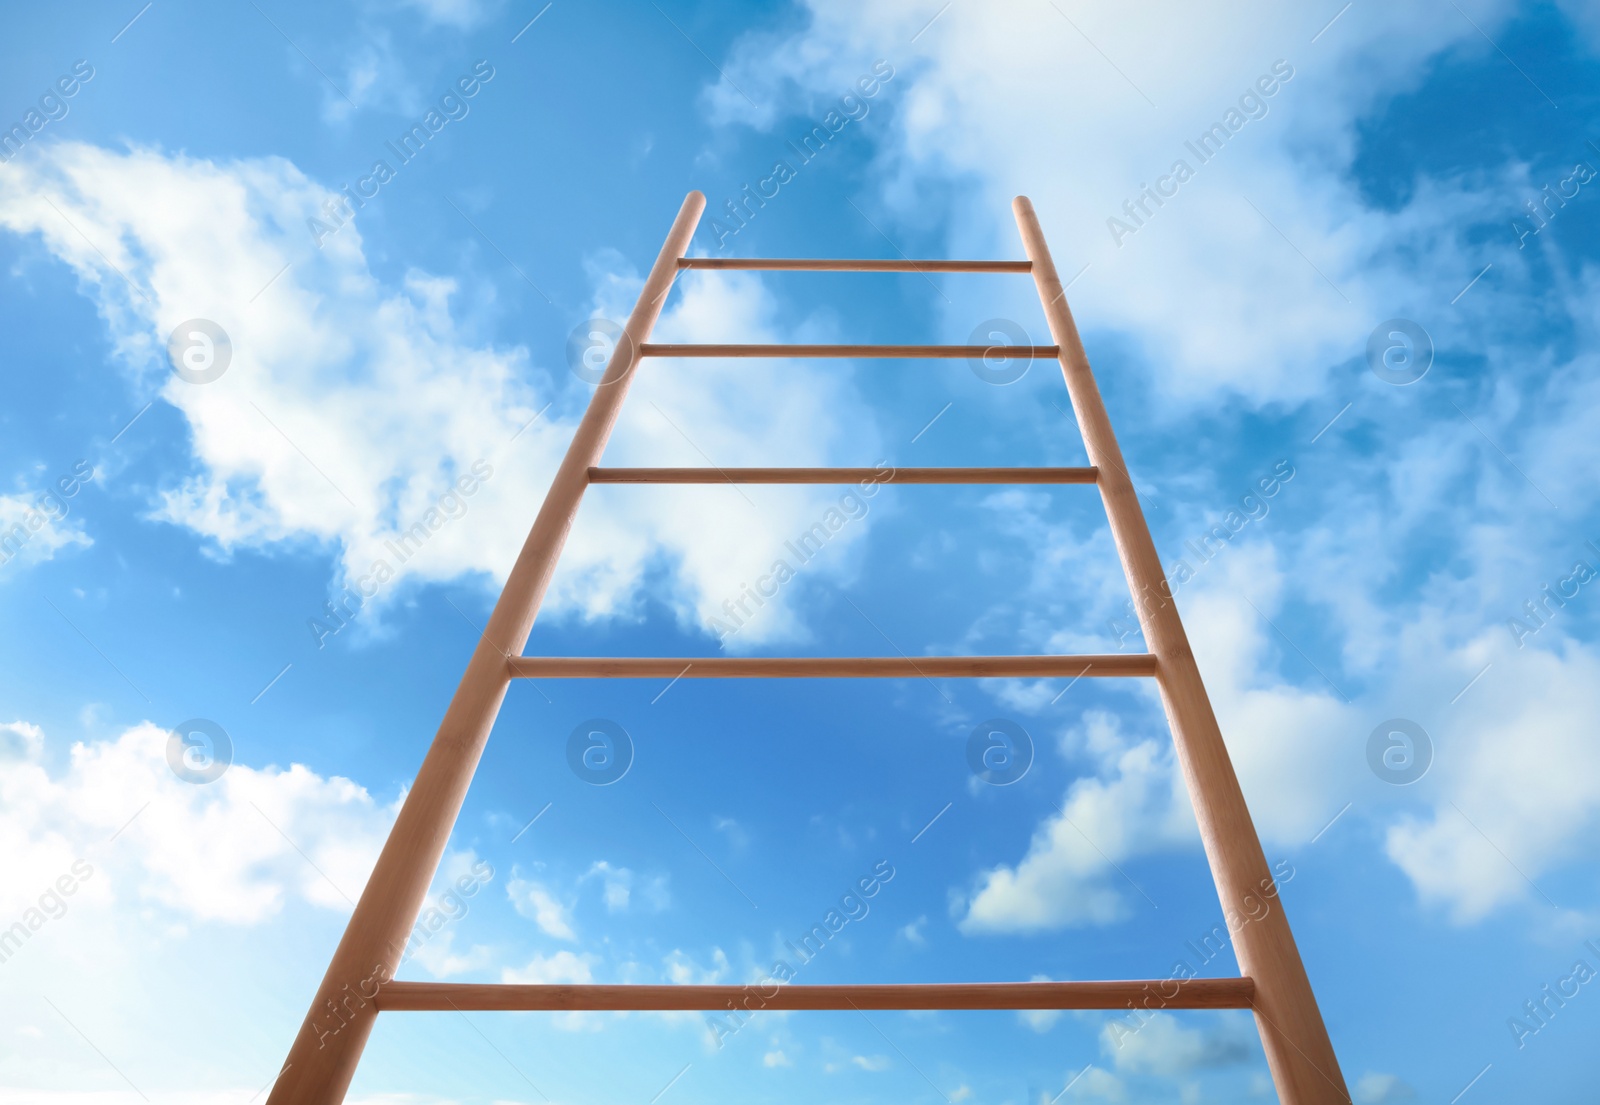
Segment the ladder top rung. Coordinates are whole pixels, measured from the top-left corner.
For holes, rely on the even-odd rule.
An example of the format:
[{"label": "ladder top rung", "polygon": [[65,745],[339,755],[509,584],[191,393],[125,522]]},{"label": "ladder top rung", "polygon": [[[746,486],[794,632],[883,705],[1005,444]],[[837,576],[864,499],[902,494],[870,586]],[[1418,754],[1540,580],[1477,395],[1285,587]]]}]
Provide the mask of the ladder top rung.
[{"label": "ladder top rung", "polygon": [[729,258],[683,257],[678,260],[679,268],[688,269],[904,272],[1028,273],[1033,269],[1030,260],[947,260],[775,258]]},{"label": "ladder top rung", "polygon": [[959,345],[925,344],[910,345],[882,344],[676,344],[640,343],[640,356],[716,358],[933,358],[966,359],[1056,358],[1059,354],[1059,346],[1007,345]]},{"label": "ladder top rung", "polygon": [[1250,977],[1110,981],[1026,982],[927,984],[781,985],[773,979],[747,985],[579,985],[436,983],[392,981],[381,986],[374,1001],[380,1011],[413,1010],[450,1011],[604,1010],[608,1011],[766,1009],[774,1010],[1047,1009],[1119,1009],[1153,1000],[1162,1008],[1197,1009],[1250,1008],[1256,987]]},{"label": "ladder top rung", "polygon": [[1150,653],[1100,655],[852,657],[516,657],[508,658],[510,676],[525,678],[764,678],[1065,677],[1131,677],[1156,675],[1156,657]]},{"label": "ladder top rung", "polygon": [[721,467],[590,467],[587,474],[591,483],[695,484],[851,484],[867,482],[913,484],[1092,484],[1098,480],[1097,467],[900,467],[896,468],[844,467],[725,468]]}]

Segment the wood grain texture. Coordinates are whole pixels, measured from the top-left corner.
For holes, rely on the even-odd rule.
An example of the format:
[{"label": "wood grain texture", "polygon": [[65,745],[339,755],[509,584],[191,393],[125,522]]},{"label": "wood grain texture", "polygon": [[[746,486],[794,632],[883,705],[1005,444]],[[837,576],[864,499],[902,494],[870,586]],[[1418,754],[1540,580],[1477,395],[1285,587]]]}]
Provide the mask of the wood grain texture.
[{"label": "wood grain texture", "polygon": [[647,343],[640,347],[640,356],[667,358],[857,358],[880,359],[1017,359],[1056,358],[1060,352],[1057,346],[902,344],[674,344]]},{"label": "wood grain texture", "polygon": [[861,678],[1132,677],[1156,675],[1156,658],[1148,654],[1128,654],[1059,656],[795,657],[512,657],[505,663],[512,678]]},{"label": "wood grain texture", "polygon": [[1160,690],[1225,917],[1253,918],[1234,931],[1234,946],[1242,973],[1256,981],[1255,1016],[1282,1105],[1348,1105],[1349,1095],[1266,860],[1103,401],[1030,200],[1019,196],[1012,205],[1051,333],[1061,349],[1060,364],[1090,462],[1100,469],[1099,487],[1146,642],[1158,660]]},{"label": "wood grain texture", "polygon": [[380,989],[376,1001],[380,1010],[566,1011],[725,1010],[732,1008],[778,1010],[1066,1010],[1147,1008],[1154,1009],[1248,1009],[1255,989],[1250,978],[1219,979],[921,984],[781,985],[772,980],[745,986],[715,985],[547,985],[390,982]]},{"label": "wood grain texture", "polygon": [[1031,269],[1031,262],[1024,260],[919,260],[897,259],[725,258],[682,258],[678,263],[682,269],[867,272],[903,272],[926,273],[949,272],[972,273],[1028,273]]},{"label": "wood grain texture", "polygon": [[704,195],[692,191],[685,199],[647,278],[606,370],[591,399],[461,680],[365,887],[268,1100],[268,1105],[336,1105],[343,1100],[378,1011],[366,995],[396,970],[509,683],[506,658],[522,651],[588,481],[588,469],[598,464],[630,382],[637,349],[653,327],[705,205]]},{"label": "wood grain texture", "polygon": [[868,482],[885,484],[1091,484],[1097,480],[1097,469],[1090,467],[941,467],[887,468],[846,467],[822,468],[717,468],[713,467],[611,468],[594,467],[589,470],[590,483],[643,484],[851,484]]}]

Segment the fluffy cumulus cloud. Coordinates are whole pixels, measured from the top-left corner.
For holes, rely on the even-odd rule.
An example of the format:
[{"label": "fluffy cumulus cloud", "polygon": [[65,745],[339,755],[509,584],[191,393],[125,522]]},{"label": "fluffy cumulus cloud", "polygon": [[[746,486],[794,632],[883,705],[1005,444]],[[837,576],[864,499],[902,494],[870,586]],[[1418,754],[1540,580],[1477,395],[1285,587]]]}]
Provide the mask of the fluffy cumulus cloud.
[{"label": "fluffy cumulus cloud", "polygon": [[1121,1071],[1149,1073],[1167,1077],[1186,1075],[1201,1069],[1244,1062],[1258,1051],[1248,1019],[1232,1015],[1218,1019],[1214,1014],[1203,1024],[1190,1024],[1171,1013],[1157,1011],[1143,1018],[1130,1018],[1131,1024],[1120,1020],[1110,1022],[1101,1030],[1100,1041],[1102,1053]]},{"label": "fluffy cumulus cloud", "polygon": [[[1279,631],[1290,580],[1273,545],[1261,542],[1233,550],[1179,599],[1207,687],[1258,830],[1269,852],[1305,846],[1348,803],[1383,826],[1385,855],[1411,878],[1421,898],[1458,923],[1474,922],[1502,905],[1545,897],[1537,877],[1568,862],[1593,857],[1591,842],[1600,811],[1600,764],[1589,722],[1600,703],[1600,657],[1553,629],[1542,647],[1518,647],[1505,627],[1490,624],[1494,604],[1462,597],[1461,608],[1446,617],[1428,600],[1383,615],[1394,636],[1389,655],[1396,672],[1428,671],[1426,679],[1364,682],[1352,698],[1326,680]],[[1023,859],[983,872],[960,925],[965,932],[1023,931],[1116,921],[1137,901],[1111,864],[1198,843],[1163,720],[1150,703],[1132,706],[1152,731],[1137,735],[1112,716],[1092,714],[1064,742],[1070,752],[1087,754],[1089,772],[1070,787],[1058,814],[1045,819]],[[1396,716],[1417,720],[1427,734],[1428,772],[1413,786],[1397,787],[1375,776],[1367,761],[1366,742],[1377,723]]]},{"label": "fluffy cumulus cloud", "polygon": [[1458,921],[1475,921],[1507,901],[1546,898],[1536,879],[1566,860],[1592,857],[1594,833],[1600,818],[1600,750],[1593,739],[1593,720],[1600,709],[1600,660],[1592,650],[1571,644],[1561,653],[1532,649],[1491,660],[1481,684],[1472,688],[1470,706],[1456,715],[1441,736],[1449,741],[1448,754],[1438,755],[1436,784],[1426,812],[1402,815],[1387,831],[1386,853],[1411,877],[1425,901],[1442,906]]},{"label": "fluffy cumulus cloud", "polygon": [[[908,0],[863,6],[833,0],[809,0],[805,34],[746,37],[728,67],[732,83],[710,91],[712,107],[727,122],[773,126],[780,107],[820,115],[819,104],[850,88],[875,50],[898,70],[884,93],[897,104],[880,160],[883,205],[907,224],[926,229],[928,188],[955,182],[964,195],[952,251],[1005,256],[1017,250],[1009,203],[1018,192],[1032,195],[1065,279],[1088,265],[1073,293],[1079,316],[1122,331],[1147,354],[1165,393],[1188,397],[1219,391],[1258,401],[1315,395],[1329,366],[1355,353],[1373,325],[1402,304],[1447,301],[1485,262],[1459,236],[1470,219],[1502,207],[1473,181],[1424,182],[1410,202],[1393,211],[1368,205],[1346,173],[1362,111],[1419,83],[1431,58],[1458,45],[1481,46],[1470,22],[1400,5],[1354,13],[1311,43],[1329,13],[1246,2],[1198,7],[1171,0],[1134,21],[1115,3],[1007,6],[953,5],[931,22],[927,6]],[[1463,5],[1483,24],[1511,5],[1496,0]]]},{"label": "fluffy cumulus cloud", "polygon": [[1164,740],[1127,736],[1113,716],[1092,713],[1072,740],[1099,763],[1100,773],[1074,782],[1059,810],[1038,829],[1026,855],[1014,866],[999,866],[982,874],[959,923],[964,932],[1029,932],[1069,925],[1107,924],[1128,913],[1128,888],[1112,866],[1130,856],[1187,842],[1194,836],[1192,821]]},{"label": "fluffy cumulus cloud", "polygon": [[509,984],[586,984],[593,980],[593,958],[566,950],[561,950],[549,955],[535,955],[521,968],[506,967],[501,971],[501,982]]},{"label": "fluffy cumulus cloud", "polygon": [[[960,925],[965,932],[1032,931],[1070,925],[1107,924],[1125,917],[1139,894],[1116,869],[1130,859],[1198,844],[1190,800],[1174,758],[1165,719],[1146,698],[1128,705],[1134,723],[1104,712],[1092,711],[1063,740],[1065,751],[1088,765],[1016,865],[1001,865],[982,874]],[[1359,782],[1348,736],[1361,716],[1332,690],[1302,687],[1274,673],[1269,618],[1277,614],[1283,580],[1269,545],[1242,547],[1183,597],[1183,610],[1210,695],[1257,825],[1269,847],[1305,843],[1338,808],[1329,797]]]},{"label": "fluffy cumulus cloud", "polygon": [[[121,152],[63,142],[13,166],[0,190],[0,226],[37,239],[72,270],[97,304],[135,385],[181,410],[191,430],[194,459],[190,472],[170,478],[153,513],[202,536],[220,550],[290,544],[325,551],[337,559],[343,613],[391,596],[403,583],[471,577],[496,582],[512,563],[588,393],[583,385],[520,347],[500,348],[461,332],[455,320],[456,281],[414,270],[390,286],[369,271],[358,227],[348,223],[313,249],[306,224],[334,195],[281,158],[221,163],[142,149]],[[641,500],[611,487],[589,493],[547,604],[554,612],[601,618],[633,611],[647,570],[664,565],[669,582],[662,597],[684,621],[708,627],[773,565],[785,542],[826,517],[839,495],[813,488],[733,489],[664,488]],[[824,464],[845,441],[870,451],[872,436],[843,385],[800,363],[765,367],[714,363],[642,369],[608,457],[613,464]],[[786,340],[763,284],[738,274],[687,281],[657,330],[662,340]],[[230,340],[231,362],[213,383],[189,383],[167,369],[168,335],[196,318],[218,324]],[[804,633],[782,595],[759,612],[745,601],[733,645]],[[641,277],[622,267],[597,276],[599,313],[625,317]],[[806,571],[819,578],[849,571],[847,547],[865,528],[856,523]],[[211,357],[193,325],[181,331],[196,366]]]},{"label": "fluffy cumulus cloud", "polygon": [[103,873],[83,879],[85,899],[157,907],[177,922],[257,923],[276,915],[293,899],[342,912],[358,897],[398,805],[376,801],[366,790],[345,778],[323,777],[298,764],[287,769],[232,766],[212,783],[198,784],[179,779],[168,760],[169,732],[145,721],[111,739],[73,744],[64,771],[53,775],[44,764],[44,738],[36,728],[19,723],[5,727],[8,734],[20,734],[22,747],[0,775],[0,847],[15,858],[12,875],[0,889],[0,917],[15,918],[58,878],[82,862]]},{"label": "fluffy cumulus cloud", "polygon": [[1287,847],[1309,841],[1347,799],[1333,802],[1334,796],[1354,791],[1365,763],[1352,753],[1352,735],[1362,733],[1365,714],[1313,670],[1307,672],[1293,646],[1277,634],[1289,582],[1273,545],[1261,543],[1230,550],[1229,558],[1179,600],[1185,624],[1222,731],[1259,833],[1269,846]]},{"label": "fluffy cumulus cloud", "polygon": [[[84,1035],[151,1099],[201,1102],[248,1099],[269,1075],[279,1044],[253,1032],[215,1041],[202,1053],[152,1040],[148,1026],[219,1013],[233,994],[270,992],[298,968],[320,963],[362,888],[396,811],[397,795],[379,799],[348,779],[321,776],[302,766],[256,768],[236,763],[209,784],[182,781],[168,759],[169,732],[147,722],[71,744],[25,721],[0,724],[0,849],[7,857],[7,877],[0,886],[0,966],[10,999],[0,1006],[0,1037],[24,1046],[0,1048],[0,1081],[6,1100],[136,1102],[143,1098],[107,1066],[101,1082]],[[482,948],[451,949],[452,937],[464,930],[423,931],[411,944],[413,962],[436,977],[482,963]],[[429,903],[457,923],[464,911],[447,882],[479,864],[471,854],[448,853]],[[290,990],[313,985],[309,970]]]}]

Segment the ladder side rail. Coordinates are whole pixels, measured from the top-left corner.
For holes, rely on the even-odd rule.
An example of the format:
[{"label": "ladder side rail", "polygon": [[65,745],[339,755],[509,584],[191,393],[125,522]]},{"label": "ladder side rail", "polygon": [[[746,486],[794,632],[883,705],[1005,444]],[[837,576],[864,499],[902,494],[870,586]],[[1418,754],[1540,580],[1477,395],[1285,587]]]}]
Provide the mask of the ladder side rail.
[{"label": "ladder side rail", "polygon": [[625,397],[642,346],[657,319],[705,205],[704,195],[692,190],[684,200],[541,507],[353,913],[268,1100],[268,1105],[338,1105],[344,1098],[377,1014],[375,991],[393,976],[447,843],[510,681],[508,657],[522,652],[588,482],[588,469],[598,464]]},{"label": "ladder side rail", "polygon": [[[1157,681],[1224,915],[1254,918],[1274,882],[1190,646],[1057,273],[1029,198],[1016,197],[1013,210],[1051,332],[1060,349],[1059,360],[1090,463],[1099,469],[1098,485],[1147,645],[1157,660]],[[1241,972],[1255,981],[1254,1010],[1271,1072],[1283,1105],[1349,1105],[1348,1091],[1280,900],[1270,912],[1232,932]]]}]

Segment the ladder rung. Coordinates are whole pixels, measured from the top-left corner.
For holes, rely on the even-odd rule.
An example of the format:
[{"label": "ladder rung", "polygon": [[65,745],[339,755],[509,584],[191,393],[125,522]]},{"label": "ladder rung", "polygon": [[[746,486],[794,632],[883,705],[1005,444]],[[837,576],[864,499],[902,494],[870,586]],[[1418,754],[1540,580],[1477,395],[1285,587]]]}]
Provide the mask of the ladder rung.
[{"label": "ladder rung", "polygon": [[762,1009],[774,1010],[1049,1009],[1122,1009],[1154,1001],[1156,1008],[1223,1009],[1251,1007],[1255,988],[1252,978],[1242,977],[1111,981],[926,984],[780,985],[774,980],[747,985],[577,985],[435,983],[392,981],[381,986],[374,1001],[380,1011],[515,1011],[548,1010],[622,1011]]},{"label": "ladder rung", "polygon": [[1033,268],[1030,260],[954,260],[769,258],[726,258],[687,257],[678,259],[680,269],[836,271],[911,272],[1029,273]]},{"label": "ladder rung", "polygon": [[1059,346],[963,345],[784,344],[676,344],[640,343],[639,355],[650,357],[703,358],[927,358],[966,359],[1056,358],[1059,354]]},{"label": "ladder rung", "polygon": [[523,678],[762,678],[1059,677],[1135,677],[1156,675],[1156,657],[1147,653],[1097,655],[856,657],[511,657],[508,661],[511,676]]},{"label": "ladder rung", "polygon": [[699,484],[741,483],[760,484],[852,484],[861,482],[915,484],[1093,484],[1099,476],[1095,467],[923,467],[903,468],[831,467],[796,468],[626,467],[591,467],[587,472],[591,483]]}]

